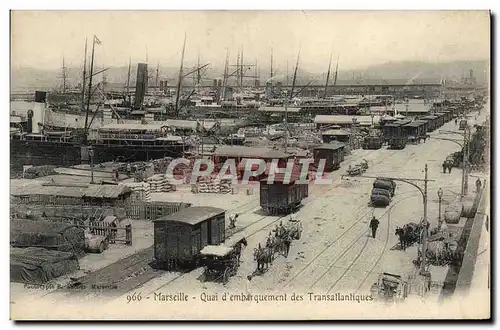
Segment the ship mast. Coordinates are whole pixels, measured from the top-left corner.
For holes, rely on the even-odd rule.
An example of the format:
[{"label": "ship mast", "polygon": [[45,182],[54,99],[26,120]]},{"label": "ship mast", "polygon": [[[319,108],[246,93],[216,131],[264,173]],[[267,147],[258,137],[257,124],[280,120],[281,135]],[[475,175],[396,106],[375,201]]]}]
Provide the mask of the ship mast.
[{"label": "ship mast", "polygon": [[155,88],[155,92],[158,92],[158,88],[159,74],[159,61],[158,59],[156,73]]},{"label": "ship mast", "polygon": [[322,98],[326,99],[327,95],[328,83],[329,83],[330,75],[331,65],[332,57],[332,53],[330,56],[329,66],[328,68],[327,75],[325,84],[324,97]]},{"label": "ship mast", "polygon": [[86,74],[86,68],[87,50],[87,37],[85,40],[84,63],[83,68],[82,82],[81,101],[81,106],[82,112],[85,108],[85,92]]},{"label": "ship mast", "polygon": [[[289,133],[287,118],[288,112],[288,98],[289,100],[288,93],[285,97],[285,116],[284,120],[285,124],[285,154],[287,151],[287,147],[288,143]],[[292,82],[292,86],[290,94],[290,98],[293,98],[293,94],[296,81],[296,79],[298,68],[300,56],[300,47],[299,49],[294,74]]]},{"label": "ship mast", "polygon": [[273,48],[271,48],[271,56],[270,71],[270,75],[271,87],[273,83],[273,56]]},{"label": "ship mast", "polygon": [[335,87],[337,82],[338,74],[338,69],[339,59],[339,55],[338,53],[336,66],[334,80],[333,86]]},{"label": "ship mast", "polygon": [[86,112],[85,123],[84,130],[85,128],[85,139],[87,139],[88,127],[88,121],[90,105],[90,101],[92,94],[92,86],[93,68],[95,49],[95,45],[96,43],[101,44],[100,40],[94,35],[93,39],[92,48],[91,62],[90,67],[90,71],[88,93]]},{"label": "ship mast", "polygon": [[222,86],[221,94],[219,98],[220,99],[225,100],[225,92],[228,78],[229,54],[228,49],[226,49],[226,57],[224,71]]},{"label": "ship mast", "polygon": [[67,77],[65,63],[65,58],[63,53],[62,64],[62,70],[63,88],[63,93],[65,96],[66,92],[66,81]]},{"label": "ship mast", "polygon": [[186,37],[186,33],[185,35],[182,52],[180,68],[179,72],[179,76],[177,86],[176,96],[175,113],[175,117],[178,117],[179,107],[180,94],[181,84],[183,76],[183,62],[185,53]]},{"label": "ship mast", "polygon": [[241,53],[241,63],[240,61],[241,66],[240,83],[240,85],[243,92],[243,86],[244,70],[244,65],[243,50],[243,46],[242,44]]},{"label": "ship mast", "polygon": [[129,103],[130,105],[131,103],[129,91],[130,85],[131,65],[131,58],[129,58],[128,72],[127,79],[126,91],[127,99]]}]

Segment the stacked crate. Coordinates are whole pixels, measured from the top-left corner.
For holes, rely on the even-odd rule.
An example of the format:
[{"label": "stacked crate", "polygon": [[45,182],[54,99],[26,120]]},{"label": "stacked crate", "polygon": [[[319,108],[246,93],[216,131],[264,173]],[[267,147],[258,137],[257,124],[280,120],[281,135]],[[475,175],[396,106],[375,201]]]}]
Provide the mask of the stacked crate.
[{"label": "stacked crate", "polygon": [[225,194],[231,192],[231,179],[221,179],[218,177],[202,177],[199,181],[196,186],[196,191],[199,193],[220,193]]}]

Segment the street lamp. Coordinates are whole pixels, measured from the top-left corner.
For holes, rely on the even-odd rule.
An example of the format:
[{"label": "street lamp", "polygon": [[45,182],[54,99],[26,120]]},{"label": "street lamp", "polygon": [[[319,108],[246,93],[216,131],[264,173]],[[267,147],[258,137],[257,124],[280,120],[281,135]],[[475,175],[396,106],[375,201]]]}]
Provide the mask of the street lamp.
[{"label": "street lamp", "polygon": [[89,152],[91,169],[91,179],[90,183],[93,184],[94,182],[94,169],[93,162],[94,154],[94,150],[91,145],[89,148]]},{"label": "street lamp", "polygon": [[438,223],[438,230],[440,230],[442,225],[441,210],[442,200],[443,192],[442,188],[439,188],[438,192],[437,192],[439,200]]}]

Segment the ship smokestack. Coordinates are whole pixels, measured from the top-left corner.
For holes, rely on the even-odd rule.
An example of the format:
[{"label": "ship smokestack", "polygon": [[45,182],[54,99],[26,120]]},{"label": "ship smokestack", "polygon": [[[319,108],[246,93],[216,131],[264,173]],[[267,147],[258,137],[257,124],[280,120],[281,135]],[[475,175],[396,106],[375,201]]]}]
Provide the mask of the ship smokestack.
[{"label": "ship smokestack", "polygon": [[136,108],[140,108],[143,104],[147,89],[148,79],[148,73],[147,64],[145,63],[140,63],[138,64],[136,84],[135,97],[135,104],[134,104]]},{"label": "ship smokestack", "polygon": [[[44,125],[45,118],[46,94],[48,93],[41,91],[35,91],[35,101],[32,113],[28,112],[28,125],[31,129],[31,133],[37,134],[41,133],[41,127],[38,125],[40,124]],[[29,121],[31,116],[31,122]]]}]

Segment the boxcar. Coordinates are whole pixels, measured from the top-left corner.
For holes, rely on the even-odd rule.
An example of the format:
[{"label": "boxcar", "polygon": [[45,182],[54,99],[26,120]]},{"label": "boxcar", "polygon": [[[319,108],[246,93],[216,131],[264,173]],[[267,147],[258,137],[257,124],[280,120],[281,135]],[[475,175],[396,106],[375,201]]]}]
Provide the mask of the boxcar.
[{"label": "boxcar", "polygon": [[308,197],[308,183],[301,183],[297,181],[300,180],[300,176],[297,172],[292,174],[287,182],[284,180],[285,176],[281,173],[276,173],[272,183],[268,183],[268,179],[264,179],[260,181],[260,204],[264,212],[269,215],[284,214],[288,214],[295,211],[296,209],[300,207],[302,199]]},{"label": "boxcar", "polygon": [[437,117],[432,115],[428,115],[430,116],[426,116],[419,119],[427,121],[428,124],[427,128],[427,132],[433,132],[437,127]]},{"label": "boxcar", "polygon": [[320,162],[323,158],[325,161],[325,171],[331,171],[339,169],[341,164],[344,159],[344,152],[345,144],[340,142],[332,141],[332,142],[318,146],[313,149],[314,164],[317,169]]},{"label": "boxcar", "polygon": [[391,149],[404,149],[407,143],[407,137],[403,129],[403,124],[396,122],[390,124],[386,124],[383,128],[383,133],[384,139],[388,144]]},{"label": "boxcar", "polygon": [[442,112],[437,112],[433,114],[433,115],[437,117],[437,128],[442,127],[446,121],[446,114]]},{"label": "boxcar", "polygon": [[167,216],[158,219],[154,221],[154,255],[157,267],[161,269],[171,270],[176,269],[187,269],[195,267],[198,254],[205,245],[217,245],[225,241],[225,210],[219,208],[204,206],[186,208]]}]

